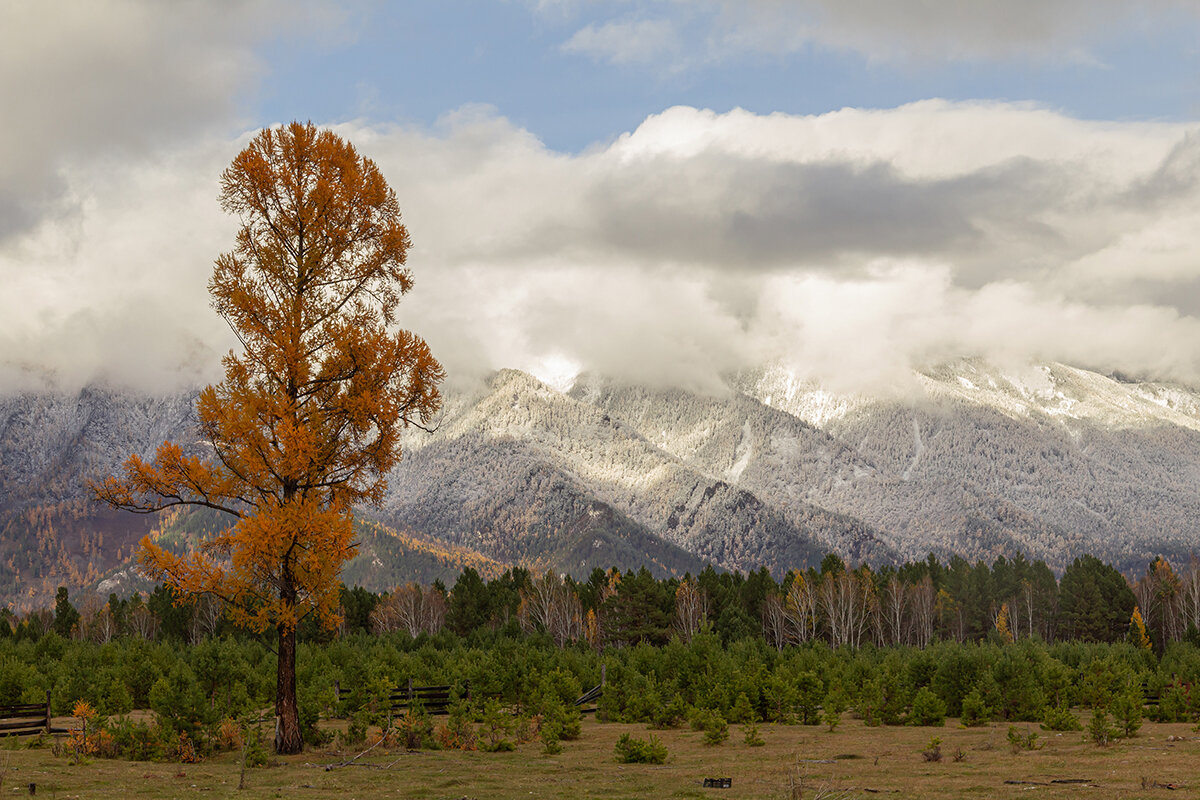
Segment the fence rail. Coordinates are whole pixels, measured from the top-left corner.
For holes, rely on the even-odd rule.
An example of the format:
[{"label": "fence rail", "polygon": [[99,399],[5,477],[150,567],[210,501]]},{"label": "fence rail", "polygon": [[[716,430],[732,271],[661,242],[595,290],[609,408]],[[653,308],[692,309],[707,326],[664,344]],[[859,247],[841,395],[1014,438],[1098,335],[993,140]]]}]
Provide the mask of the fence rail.
[{"label": "fence rail", "polygon": [[470,697],[470,685],[468,680],[461,685],[461,693],[456,694],[456,685],[414,686],[410,679],[406,688],[399,688],[390,694],[389,701],[393,713],[404,712],[418,707],[433,715],[448,714],[451,703],[458,697]]},{"label": "fence rail", "polygon": [[[462,684],[416,686],[410,678],[406,685],[394,689],[387,698],[387,708],[393,714],[399,713],[419,707],[429,714],[438,715],[448,714],[450,706],[457,698],[470,698],[470,682],[465,680]],[[335,682],[335,694],[339,699],[353,690]]]},{"label": "fence rail", "polygon": [[0,705],[0,734],[7,735],[17,735],[43,733],[51,733],[50,692],[47,690],[45,703]]},{"label": "fence rail", "polygon": [[[410,678],[406,685],[398,687],[391,692],[387,701],[387,708],[392,715],[418,708],[431,715],[443,715],[449,713],[449,708],[456,699],[471,699],[470,681],[464,681],[460,684],[451,684],[416,686]],[[606,665],[601,664],[601,683],[586,690],[572,703],[584,714],[595,713],[597,709],[592,704],[596,703],[601,695],[606,682]],[[334,681],[335,697],[340,701],[343,696],[352,692],[353,688],[343,687],[339,681]]]},{"label": "fence rail", "polygon": [[603,690],[603,682],[587,690],[578,698],[574,701],[573,705],[579,708],[581,713],[595,713],[597,709],[594,707],[584,707],[597,701],[601,695]]}]

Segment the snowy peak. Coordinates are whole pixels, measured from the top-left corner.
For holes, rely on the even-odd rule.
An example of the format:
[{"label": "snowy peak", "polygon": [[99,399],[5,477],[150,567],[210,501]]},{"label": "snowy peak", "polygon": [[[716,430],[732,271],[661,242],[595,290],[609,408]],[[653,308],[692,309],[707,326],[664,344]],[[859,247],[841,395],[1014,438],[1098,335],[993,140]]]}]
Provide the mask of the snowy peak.
[{"label": "snowy peak", "polygon": [[[901,392],[836,392],[776,366],[733,376],[724,391],[706,393],[646,386],[583,372],[563,392],[520,370],[501,370],[468,390],[447,390],[437,432],[406,431],[403,462],[391,473],[381,519],[394,528],[499,563],[519,562],[576,573],[611,557],[627,567],[643,561],[666,573],[710,562],[729,568],[782,570],[815,562],[831,549],[851,561],[885,562],[936,555],[991,559],[1020,552],[1059,568],[1086,551],[1126,568],[1142,568],[1151,557],[1186,558],[1194,548],[1200,497],[1200,394],[1189,387],[1160,382],[1132,382],[1063,364],[1007,366],[966,359],[915,373]],[[93,386],[77,395],[25,395],[0,398],[0,584],[16,587],[74,585],[126,561],[144,520],[98,513],[86,494],[85,477],[113,473],[130,453],[149,455],[163,440],[192,440],[194,393],[154,397]]]},{"label": "snowy peak", "polygon": [[[752,568],[765,562],[780,567],[785,556],[804,564],[817,560],[828,547],[844,545],[845,552],[870,553],[868,528],[825,514],[827,524],[809,524],[824,513],[810,507],[802,525],[783,509],[733,484],[750,465],[756,449],[754,428],[745,414],[736,425],[737,440],[726,447],[723,405],[734,401],[752,409],[762,409],[755,401],[731,394],[723,401],[675,392],[657,393],[584,378],[565,396],[524,373],[506,370],[496,374],[466,401],[454,400],[440,428],[389,477],[393,491],[387,508],[395,523],[413,527],[432,503],[449,519],[482,495],[494,495],[520,485],[554,485],[552,502],[523,496],[516,503],[535,503],[562,526],[581,498],[592,498],[667,542],[725,567]],[[451,487],[442,488],[451,451],[456,464]],[[714,404],[718,413],[706,427],[701,406]],[[685,423],[670,409],[700,410]],[[462,491],[483,481],[494,487],[482,493]],[[520,540],[533,534],[526,526],[508,532]],[[775,542],[774,553],[759,553],[767,539]],[[469,520],[462,518],[449,528],[461,529]],[[409,498],[425,497],[418,508]],[[709,462],[714,457],[723,463],[714,469]],[[801,424],[780,414],[789,425]]]},{"label": "snowy peak", "polygon": [[1081,421],[1108,429],[1136,428],[1164,424],[1200,431],[1200,393],[1185,387],[1157,382],[1130,382],[1060,363],[1030,364],[1004,368],[978,359],[965,359],[911,373],[911,384],[870,393],[835,392],[779,366],[742,374],[731,382],[739,391],[823,429],[882,404],[905,404],[961,402],[966,405],[992,409],[1015,419],[1046,418],[1064,422]]},{"label": "snowy peak", "polygon": [[965,361],[920,374],[918,379],[929,397],[958,399],[972,404],[988,406],[1014,417],[1032,417],[1039,414],[1064,421],[1081,421],[1110,429],[1135,428],[1161,424],[1174,425],[1200,431],[1200,417],[1195,413],[1200,406],[1195,394],[1183,388],[1151,383],[1127,383],[1093,372],[1057,363],[1031,365],[1021,369],[1001,370],[976,361]]},{"label": "snowy peak", "polygon": [[813,380],[800,377],[787,368],[775,366],[757,370],[748,371],[735,376],[730,384],[738,391],[768,407],[782,411],[814,427],[823,429],[829,423],[854,414],[877,399],[864,394],[832,391]]}]

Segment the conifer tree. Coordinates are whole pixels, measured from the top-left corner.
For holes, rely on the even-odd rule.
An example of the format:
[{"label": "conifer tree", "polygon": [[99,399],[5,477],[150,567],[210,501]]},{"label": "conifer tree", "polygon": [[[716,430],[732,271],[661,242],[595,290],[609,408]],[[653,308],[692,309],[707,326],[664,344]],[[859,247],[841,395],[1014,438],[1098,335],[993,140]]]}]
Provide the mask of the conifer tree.
[{"label": "conifer tree", "polygon": [[998,635],[1003,642],[1010,644],[1013,640],[1009,619],[1009,607],[1007,602],[1001,604],[1000,611],[996,614],[995,627]]},{"label": "conifer tree", "polygon": [[1148,650],[1152,649],[1151,643],[1139,607],[1135,605],[1130,618],[1128,637],[1129,642],[1139,649]]},{"label": "conifer tree", "polygon": [[413,283],[404,261],[410,244],[395,195],[376,165],[332,132],[297,122],[260,132],[221,175],[221,206],[241,221],[233,250],[218,257],[209,285],[212,302],[243,348],[224,357],[225,380],[200,392],[196,411],[205,448],[195,453],[176,443],[163,443],[151,463],[131,455],[122,474],[93,487],[98,498],[117,508],[148,514],[174,506],[201,506],[225,512],[233,523],[184,556],[168,552],[148,537],[141,542],[140,561],[147,574],[164,578],[183,595],[210,593],[228,602],[234,621],[259,631],[274,627],[278,635],[275,751],[294,754],[302,747],[296,695],[296,627],[304,617],[315,614],[326,627],[336,626],[340,568],[354,551],[351,509],[356,503],[381,501],[386,487],[385,475],[400,459],[399,433],[408,425],[426,426],[441,405],[437,387],[444,373],[421,338],[394,327],[397,304]]}]

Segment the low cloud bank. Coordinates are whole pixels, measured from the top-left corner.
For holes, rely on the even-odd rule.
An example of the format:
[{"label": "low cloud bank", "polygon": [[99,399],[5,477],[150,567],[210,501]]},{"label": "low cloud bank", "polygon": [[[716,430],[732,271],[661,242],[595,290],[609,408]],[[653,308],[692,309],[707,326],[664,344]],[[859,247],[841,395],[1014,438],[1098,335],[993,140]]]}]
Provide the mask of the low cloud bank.
[{"label": "low cloud bank", "polygon": [[[803,374],[853,389],[902,379],[911,367],[964,356],[1054,360],[1130,374],[1194,381],[1200,373],[1200,134],[1185,124],[1083,122],[1033,106],[929,101],[886,110],[848,109],[814,117],[669,108],[609,144],[574,155],[558,153],[487,108],[463,108],[431,130],[353,123],[337,129],[377,162],[397,193],[415,244],[409,260],[417,285],[402,306],[403,324],[425,336],[454,379],[466,380],[501,366],[594,369],[629,379],[714,388],[725,371],[779,361]],[[0,302],[0,389],[24,388],[51,376],[64,389],[98,378],[165,388],[219,374],[219,355],[232,345],[204,290],[213,258],[231,245],[234,223],[216,207],[216,177],[246,138],[211,136],[141,159],[111,159],[68,165],[56,173],[75,203],[72,215],[44,214],[2,241],[0,271],[7,290]]]}]

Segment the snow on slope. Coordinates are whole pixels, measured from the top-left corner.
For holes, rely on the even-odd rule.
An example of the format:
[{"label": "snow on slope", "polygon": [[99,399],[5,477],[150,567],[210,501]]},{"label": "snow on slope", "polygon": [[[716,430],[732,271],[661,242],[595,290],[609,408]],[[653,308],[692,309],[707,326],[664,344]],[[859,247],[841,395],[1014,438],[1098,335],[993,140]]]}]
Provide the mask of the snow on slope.
[{"label": "snow on slope", "polygon": [[[570,395],[594,406],[635,429],[643,438],[711,479],[729,481],[779,510],[795,525],[809,528],[824,547],[856,558],[887,559],[891,549],[882,533],[854,521],[837,518],[813,504],[812,499],[833,486],[862,479],[873,472],[873,468],[831,437],[787,414],[768,408],[758,401],[735,392],[720,396],[703,395],[675,389],[654,389],[612,381],[592,374],[579,377]],[[839,512],[851,518],[855,514],[843,510]]]},{"label": "snow on slope", "polygon": [[1159,383],[1131,383],[1059,363],[1004,368],[978,361],[962,361],[914,374],[911,394],[838,396],[778,368],[742,375],[734,383],[743,391],[818,427],[869,461],[878,470],[872,480],[847,483],[813,501],[826,507],[853,513],[892,535],[890,540],[910,558],[925,549],[989,557],[1016,546],[1059,567],[1079,553],[1089,551],[1136,568],[1159,552],[1183,559],[1198,544],[1193,531],[1200,514],[1196,488],[1200,475],[1200,396],[1188,388]]},{"label": "snow on slope", "polygon": [[[571,395],[564,395],[513,369],[498,372],[483,389],[464,401],[456,398],[436,434],[425,442],[412,444],[409,458],[392,474],[388,512],[398,521],[413,526],[414,497],[433,497],[445,509],[496,492],[520,478],[511,472],[519,464],[553,472],[575,487],[571,490],[595,497],[669,542],[721,565],[739,568],[797,566],[818,560],[826,549],[813,536],[841,531],[846,545],[863,535],[863,525],[812,508],[809,520],[797,520],[748,491],[733,486],[717,472],[699,470],[612,411],[586,401],[587,388],[577,383]],[[442,475],[430,466],[435,454],[453,450],[468,459],[491,465],[471,472],[479,478],[461,482],[454,489],[440,489]],[[692,440],[699,447],[708,446],[702,434]],[[478,493],[478,481],[488,484]]]},{"label": "snow on slope", "polygon": [[[493,555],[577,567],[602,558],[653,558],[662,570],[691,567],[702,559],[740,568],[797,566],[834,549],[852,560],[962,556],[987,559],[1020,551],[1060,568],[1081,552],[1092,552],[1125,567],[1140,569],[1156,553],[1180,560],[1197,547],[1200,491],[1200,393],[1182,385],[1131,382],[1060,364],[1003,367],[978,361],[961,361],[916,373],[905,392],[845,395],[800,379],[780,368],[765,369],[732,377],[727,392],[715,395],[628,385],[585,373],[555,389],[519,371],[503,370],[473,391],[448,393],[441,425],[433,436],[413,430],[404,436],[405,459],[393,475],[385,516],[409,528]],[[93,387],[74,397],[27,395],[0,399],[0,524],[27,507],[85,498],[84,475],[112,472],[130,452],[149,454],[160,441],[190,437],[192,394],[155,398]],[[34,559],[39,553],[14,540],[0,545]]]},{"label": "snow on slope", "polygon": [[85,478],[110,473],[132,452],[147,457],[166,439],[190,441],[196,392],[181,392],[160,396],[145,396],[106,387],[86,387],[77,396],[26,393],[0,397],[0,507],[23,502],[56,502],[86,494]]}]

